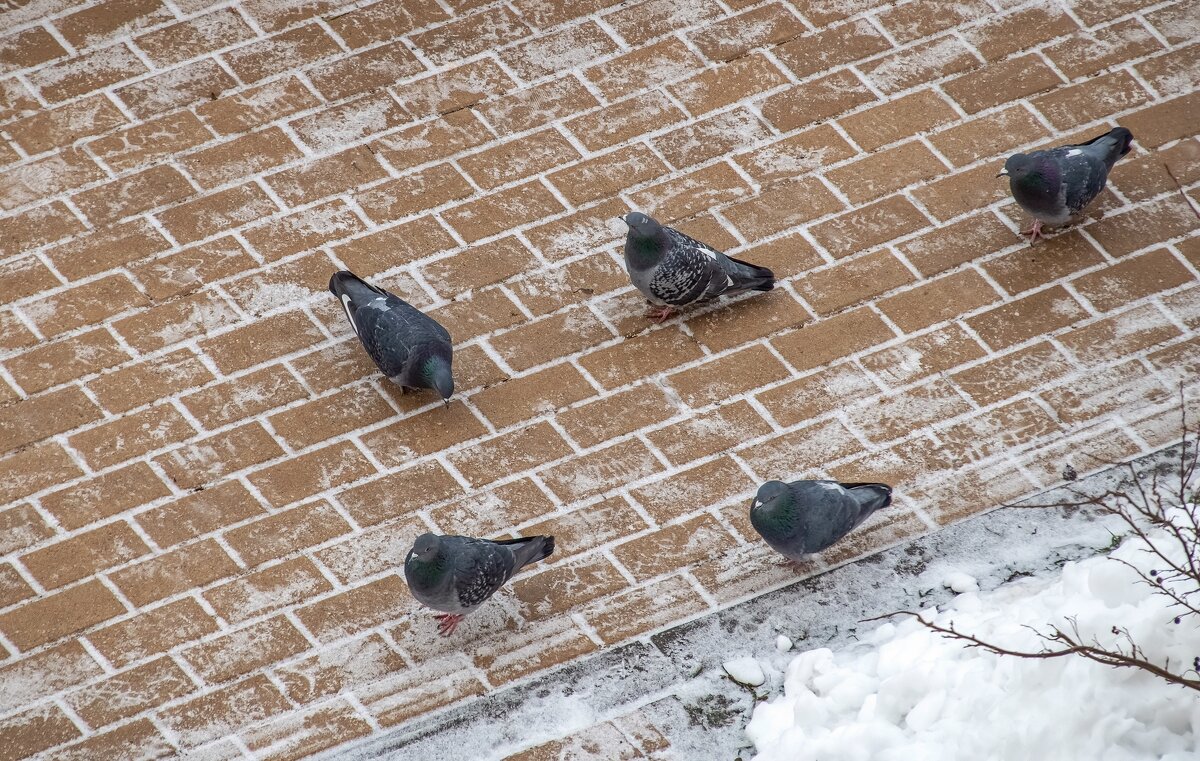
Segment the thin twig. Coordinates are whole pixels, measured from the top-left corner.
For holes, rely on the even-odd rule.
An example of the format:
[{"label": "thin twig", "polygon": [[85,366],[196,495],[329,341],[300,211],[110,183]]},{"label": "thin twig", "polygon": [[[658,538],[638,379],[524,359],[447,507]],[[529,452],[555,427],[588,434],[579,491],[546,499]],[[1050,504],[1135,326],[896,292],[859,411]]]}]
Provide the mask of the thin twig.
[{"label": "thin twig", "polygon": [[1200,218],[1200,210],[1198,210],[1192,202],[1190,198],[1183,189],[1181,184],[1172,172],[1168,164],[1167,165],[1164,161],[1163,166],[1169,176],[1176,186],[1180,193],[1184,197],[1185,202],[1197,217]]}]

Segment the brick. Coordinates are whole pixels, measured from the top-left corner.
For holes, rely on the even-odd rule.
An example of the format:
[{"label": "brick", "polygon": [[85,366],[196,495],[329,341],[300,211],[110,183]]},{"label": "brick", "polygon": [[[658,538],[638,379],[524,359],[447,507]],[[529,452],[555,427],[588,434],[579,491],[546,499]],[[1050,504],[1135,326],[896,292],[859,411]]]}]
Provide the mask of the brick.
[{"label": "brick", "polygon": [[800,79],[889,50],[892,46],[866,19],[805,34],[779,46],[775,51],[780,60]]},{"label": "brick", "polygon": [[359,385],[320,399],[312,401],[277,414],[271,418],[272,429],[291,446],[300,449],[359,427],[372,425],[394,415],[394,411],[373,387],[366,385]]},{"label": "brick", "polygon": [[169,547],[240,521],[263,514],[264,510],[240,482],[228,480],[213,487],[187,495],[162,506],[145,511],[136,516],[136,520],[159,546]]},{"label": "brick", "polygon": [[307,557],[298,557],[249,574],[204,593],[204,597],[222,617],[231,622],[240,622],[285,606],[291,605],[330,590],[331,586]]},{"label": "brick", "polygon": [[182,656],[205,681],[215,684],[239,677],[251,671],[304,651],[309,647],[307,639],[284,617],[276,617],[235,631],[229,634],[192,647],[183,652]]},{"label": "brick", "polygon": [[0,606],[5,608],[36,595],[35,591],[22,577],[10,563],[0,564]]},{"label": "brick", "polygon": [[788,376],[788,370],[762,346],[753,346],[729,355],[707,361],[690,369],[668,376],[669,383],[681,396],[686,404],[695,409],[780,380]]},{"label": "brick", "polygon": [[100,727],[193,692],[196,688],[186,673],[168,657],[161,657],[147,663],[70,693],[66,699],[71,708],[93,727]]},{"label": "brick", "polygon": [[1046,130],[1025,108],[1015,105],[950,128],[933,135],[930,139],[936,149],[957,166],[964,166],[985,157],[996,156],[1011,152],[1014,148],[1049,136]]},{"label": "brick", "polygon": [[967,320],[968,325],[990,346],[997,350],[1039,335],[1043,335],[1082,319],[1086,314],[1074,299],[1059,285],[995,308]]},{"label": "brick", "polygon": [[5,73],[33,67],[66,55],[66,51],[44,27],[33,27],[23,31],[0,38],[0,71]]},{"label": "brick", "polygon": [[[13,137],[18,133],[13,127],[18,124],[25,125],[29,120],[14,123],[14,119],[22,119],[40,110],[40,105],[31,92],[22,82],[15,78],[11,78],[0,81],[0,120],[9,122],[8,130]],[[65,108],[76,108],[105,103],[115,112],[115,107],[102,96],[93,96]],[[50,109],[37,115],[34,119],[47,124],[56,110]],[[25,138],[31,137],[23,125],[20,131]],[[117,111],[118,122],[124,120]],[[60,114],[65,109],[56,109]]]},{"label": "brick", "polygon": [[797,180],[780,182],[759,193],[754,197],[721,210],[722,214],[750,240],[759,240],[845,208],[837,197],[815,178],[801,178]]},{"label": "brick", "polygon": [[95,477],[76,486],[61,490],[43,497],[42,504],[66,529],[74,529],[168,495],[169,490],[149,467],[143,463],[136,463],[120,469]]},{"label": "brick", "polygon": [[1009,185],[995,177],[997,166],[985,164],[930,183],[914,189],[913,194],[937,219],[947,220],[976,209],[980,209],[1008,197]]},{"label": "brick", "polygon": [[117,89],[116,94],[138,117],[144,119],[154,115],[197,103],[217,100],[222,93],[237,86],[236,81],[211,59],[203,59],[151,78],[142,80]]},{"label": "brick", "polygon": [[201,342],[201,346],[223,372],[228,373],[244,369],[276,357],[291,353],[321,340],[322,336],[313,323],[301,312],[288,312],[272,317],[264,318],[252,324]]},{"label": "brick", "polygon": [[222,279],[257,266],[255,262],[237,240],[229,235],[209,242],[187,247],[173,254],[133,265],[129,268],[142,284],[144,289],[154,300],[159,301],[189,293],[213,281]]},{"label": "brick", "polygon": [[931,151],[918,141],[910,141],[894,148],[876,153],[827,172],[826,176],[844,192],[852,203],[857,204],[874,199],[908,185],[925,181],[942,174],[947,169]]},{"label": "brick", "polygon": [[37,257],[27,256],[8,261],[0,265],[0,285],[9,301],[15,301],[58,286],[61,282]]},{"label": "brick", "polygon": [[[499,59],[526,81],[533,81],[559,72],[583,67],[595,60],[615,52],[619,49],[617,45],[600,26],[591,20],[582,24],[534,37],[528,41],[514,47],[506,48],[498,53]],[[645,40],[630,40],[626,30],[620,24],[621,15],[619,11],[605,18],[607,22],[615,26],[620,34],[633,45]],[[638,23],[628,28],[636,35],[638,30],[644,29],[643,22],[645,16],[639,15]]]},{"label": "brick", "polygon": [[1146,200],[1167,192],[1178,192],[1176,180],[1185,185],[1200,176],[1200,142],[1189,140],[1178,143],[1169,149],[1141,155],[1131,160],[1127,158],[1119,163],[1109,177],[1109,182],[1114,183],[1130,201]]},{"label": "brick", "polygon": [[182,243],[190,243],[259,219],[278,211],[275,203],[256,184],[252,182],[232,188],[200,197],[195,200],[175,206],[158,214],[159,219],[172,235]]},{"label": "brick", "polygon": [[414,215],[472,195],[474,190],[464,177],[450,163],[435,166],[374,187],[356,196],[356,200],[372,219],[379,221],[389,221]]},{"label": "brick", "polygon": [[[266,0],[248,0],[243,9],[264,29],[269,32],[278,31],[302,22],[312,17],[328,14],[333,15],[333,11],[337,10],[341,4],[338,0],[295,0],[282,5]],[[192,0],[196,2],[205,2],[205,0]]]},{"label": "brick", "polygon": [[893,196],[858,208],[812,227],[810,232],[833,256],[839,258],[880,244],[892,239],[920,229],[928,224],[924,216],[909,201],[899,196]]},{"label": "brick", "polygon": [[473,396],[471,401],[500,429],[530,418],[552,412],[594,394],[594,390],[574,367],[569,364],[560,364],[539,372],[493,386]]},{"label": "brick", "polygon": [[364,7],[356,8],[328,19],[331,28],[352,48],[359,48],[374,43],[394,39],[414,30],[446,19],[447,15],[434,0],[384,0]]},{"label": "brick", "polygon": [[473,106],[481,101],[489,100],[509,91],[514,85],[513,81],[493,60],[483,59],[434,74],[393,88],[392,92],[407,112],[418,118],[438,115]]},{"label": "brick", "polygon": [[171,20],[174,15],[158,0],[110,0],[55,20],[55,24],[65,39],[77,48],[83,48]]},{"label": "brick", "polygon": [[469,243],[536,220],[563,210],[562,206],[544,186],[535,180],[452,208],[441,214]]},{"label": "brick", "polygon": [[78,148],[67,148],[51,156],[13,166],[3,173],[4,182],[0,189],[0,208],[11,210],[91,183],[107,177],[92,158]]},{"label": "brick", "polygon": [[132,261],[145,258],[167,249],[170,245],[162,235],[143,219],[138,218],[129,222],[93,231],[51,249],[46,254],[58,271],[73,281]]},{"label": "brick", "polygon": [[1058,129],[1066,130],[1148,103],[1151,97],[1128,72],[1120,71],[1111,74],[1093,78],[1079,84],[1059,89],[1031,100],[1032,104]]},{"label": "brick", "polygon": [[1193,117],[1200,102],[1200,95],[1194,92],[1140,110],[1122,118],[1122,124],[1135,131],[1138,143],[1144,147],[1156,147],[1172,140],[1189,136],[1195,133]]},{"label": "brick", "polygon": [[1160,380],[1136,361],[1129,361],[1108,369],[1104,373],[1085,375],[1038,393],[1053,408],[1061,421],[1067,424],[1081,423],[1121,410],[1128,414],[1146,407],[1166,403],[1171,397],[1171,392],[1166,389]]},{"label": "brick", "polygon": [[160,719],[176,735],[183,746],[189,747],[229,734],[241,726],[287,711],[290,705],[275,686],[263,675],[258,675],[160,712]]},{"label": "brick", "polygon": [[8,360],[5,364],[12,376],[26,393],[32,394],[74,379],[92,374],[127,360],[129,356],[106,330],[98,329],[70,338],[47,343]]},{"label": "brick", "polygon": [[22,562],[34,577],[47,589],[59,587],[146,554],[149,550],[134,531],[125,522],[114,522],[96,529],[44,547],[23,556]]},{"label": "brick", "polygon": [[[1104,250],[1114,256],[1123,256],[1153,243],[1186,234],[1200,226],[1200,222],[1193,209],[1183,198],[1173,195],[1157,201],[1142,205],[1131,211],[1106,217],[1088,227],[1088,231]],[[1147,238],[1145,230],[1154,230],[1153,238]]]},{"label": "brick", "polygon": [[966,24],[977,19],[991,15],[992,8],[982,1],[961,3],[944,0],[937,0],[918,7],[910,5],[889,8],[879,13],[877,18],[892,37],[902,44],[926,37],[949,28]]},{"label": "brick", "polygon": [[[765,92],[788,83],[787,77],[764,55],[755,53],[723,64],[714,69],[708,69],[669,88],[679,101],[694,115],[701,115],[734,102],[753,93]],[[767,113],[764,103],[764,115],[782,129],[790,129],[782,127],[776,117]],[[768,99],[768,105],[787,93]]]},{"label": "brick", "polygon": [[101,418],[100,410],[76,387],[68,387],[60,390],[33,396],[6,406],[4,418],[0,419],[0,452],[8,452],[48,437],[77,427]]},{"label": "brick", "polygon": [[[739,453],[761,478],[787,480],[798,478],[812,478],[826,467],[827,462],[862,453],[864,445],[837,420],[827,420],[771,439],[743,450]],[[747,529],[738,528],[747,538],[754,539],[755,535]],[[755,491],[758,485],[750,483],[742,491]],[[739,511],[745,508],[733,505]]]},{"label": "brick", "polygon": [[628,275],[604,253],[597,253],[554,268],[528,266],[529,274],[507,286],[533,315],[544,315],[562,308],[626,286],[628,282]]},{"label": "brick", "polygon": [[32,108],[33,102],[30,98],[30,115],[6,125],[5,129],[17,144],[33,155],[55,147],[69,145],[84,137],[103,133],[125,124],[127,120],[112,102],[102,95],[98,94],[60,107],[47,109]]},{"label": "brick", "polygon": [[7,257],[30,250],[84,230],[83,225],[79,221],[60,200],[13,215],[6,215],[6,219],[0,219],[0,253]]},{"label": "brick", "polygon": [[410,37],[413,44],[424,52],[434,64],[441,65],[465,58],[522,39],[531,31],[509,8],[501,6],[461,17]]},{"label": "brick", "polygon": [[203,54],[225,48],[254,37],[254,32],[232,8],[225,8],[143,34],[135,38],[135,43],[154,63],[160,66],[175,64]]},{"label": "brick", "polygon": [[642,47],[587,69],[584,74],[608,100],[615,100],[639,89],[653,89],[660,85],[681,79],[694,73],[703,66],[703,62],[678,37],[668,37],[658,42]]},{"label": "brick", "polygon": [[899,438],[944,419],[951,418],[972,409],[947,380],[937,379],[931,382],[902,393],[881,398],[866,406],[857,408],[849,413],[850,420],[871,439],[878,442]]},{"label": "brick", "polygon": [[292,121],[289,126],[298,134],[301,140],[319,151],[337,147],[347,141],[397,127],[407,123],[408,118],[399,105],[384,91],[363,96]]},{"label": "brick", "polygon": [[345,701],[338,701],[307,709],[287,713],[276,719],[245,732],[247,746],[258,751],[268,751],[271,758],[283,761],[304,758],[323,750],[372,733],[372,727],[357,713],[356,709]]},{"label": "brick", "polygon": [[[595,151],[630,140],[641,134],[657,130],[682,120],[684,114],[662,93],[650,93],[621,101],[568,121],[565,126],[590,150]],[[594,104],[576,101],[570,111],[580,110]]]},{"label": "brick", "polygon": [[1104,262],[1102,255],[1082,236],[1074,232],[1058,235],[1041,246],[1020,248],[1013,252],[990,260],[982,268],[1003,288],[1012,295],[1053,282],[1082,270],[1092,268]]},{"label": "brick", "polygon": [[656,521],[667,522],[681,514],[698,511],[720,504],[754,489],[755,485],[747,475],[727,456],[677,473],[632,491],[633,496]]},{"label": "brick", "polygon": [[151,351],[237,324],[242,318],[229,303],[212,292],[199,292],[152,308],[115,322],[113,326],[130,345],[143,352]]},{"label": "brick", "polygon": [[937,127],[956,121],[958,117],[952,107],[933,90],[921,90],[868,109],[840,117],[838,121],[846,131],[864,150],[873,151],[882,146],[910,136],[925,133]]},{"label": "brick", "polygon": [[[54,535],[54,531],[50,528],[31,505],[21,504],[0,512],[0,552],[7,554],[24,548]],[[26,450],[22,453],[42,454],[36,447]]]},{"label": "brick", "polygon": [[1153,303],[1143,305],[1066,333],[1059,338],[1067,350],[1085,365],[1093,365],[1121,359],[1181,335],[1179,330]]},{"label": "brick", "polygon": [[213,377],[192,353],[185,349],[158,357],[155,361],[132,365],[101,376],[87,384],[106,409],[119,413],[190,387],[202,384]]},{"label": "brick", "polygon": [[319,697],[329,695],[364,684],[405,668],[404,660],[389,647],[379,634],[373,635],[333,647],[323,648],[312,657],[277,667],[275,671],[290,698],[300,703],[307,703]]},{"label": "brick", "polygon": [[835,359],[847,356],[887,341],[895,336],[881,319],[868,309],[859,308],[813,323],[798,330],[772,339],[772,344],[792,366],[801,371],[821,366]]},{"label": "brick", "polygon": [[187,597],[101,629],[88,635],[88,639],[95,645],[97,650],[116,666],[120,667],[154,654],[165,652],[178,644],[196,639],[217,629],[216,621],[206,613],[194,599]]},{"label": "brick", "polygon": [[394,226],[334,247],[337,257],[360,276],[367,277],[400,264],[424,258],[438,252],[455,248],[457,244],[431,215],[413,221]]},{"label": "brick", "polygon": [[7,756],[14,759],[28,757],[46,749],[77,738],[81,736],[80,731],[67,715],[55,704],[46,704],[39,707],[16,714],[0,722],[0,741],[5,747]]},{"label": "brick", "polygon": [[467,479],[471,484],[477,486],[491,482],[504,475],[514,473],[564,457],[571,452],[570,448],[548,423],[542,422],[504,434],[451,454],[449,460]]},{"label": "brick", "polygon": [[375,524],[392,517],[411,514],[417,510],[453,497],[461,496],[462,490],[457,481],[438,462],[428,461],[346,490],[338,495],[338,500],[357,523],[364,526]]},{"label": "brick", "polygon": [[[38,339],[12,311],[0,312],[0,349],[7,352],[36,344]],[[10,391],[0,393],[8,399],[15,398],[15,392]]]},{"label": "brick", "polygon": [[707,413],[690,418],[647,434],[646,438],[674,465],[682,465],[699,458],[727,450],[739,444],[771,432],[771,427],[747,402],[736,402]]},{"label": "brick", "polygon": [[[675,167],[687,167],[746,148],[769,139],[771,134],[765,125],[750,110],[739,109],[717,114],[690,125],[684,126],[653,139],[654,145]],[[667,173],[663,164],[652,156],[631,166],[636,176],[643,175],[646,179]],[[627,153],[637,155],[647,150],[639,144],[623,150]],[[618,166],[607,164],[609,172],[618,172]]]},{"label": "brick", "polygon": [[181,402],[206,428],[213,429],[275,407],[284,405],[306,396],[304,389],[292,374],[282,365],[274,365],[227,382],[212,386],[181,398]]},{"label": "brick", "polygon": [[891,387],[897,388],[933,374],[941,374],[953,368],[983,357],[985,353],[981,346],[957,325],[951,325],[908,340],[895,346],[861,357],[860,363]]},{"label": "brick", "polygon": [[[430,516],[437,526],[447,533],[480,536],[497,536],[508,526],[517,525],[553,511],[555,507],[548,497],[529,479],[521,479],[497,487],[491,491],[478,493],[467,498],[456,500],[430,511]],[[411,540],[418,534],[426,529],[413,525]],[[399,565],[403,559],[397,556],[391,566]],[[388,550],[393,553],[398,550]]]},{"label": "brick", "polygon": [[758,399],[775,420],[786,427],[848,407],[851,403],[879,394],[879,388],[871,380],[869,376],[852,363],[842,363],[759,394]]},{"label": "brick", "polygon": [[523,618],[535,621],[548,619],[565,614],[586,603],[624,589],[628,586],[624,578],[605,557],[593,555],[582,560],[559,565],[532,575],[522,575],[513,581],[513,594],[522,606]]},{"label": "brick", "polygon": [[80,631],[125,612],[125,608],[110,591],[95,579],[59,592],[50,594],[0,614],[0,631],[21,650],[26,650]]},{"label": "brick", "polygon": [[1197,294],[1197,289],[1189,288],[1168,296],[1161,297],[1162,304],[1190,329],[1195,329],[1200,323],[1200,311],[1193,300]]},{"label": "brick", "polygon": [[989,405],[1027,390],[1036,388],[1068,374],[1073,369],[1063,355],[1054,347],[1046,343],[1039,343],[955,373],[951,379],[981,405]]},{"label": "brick", "polygon": [[260,425],[251,423],[200,440],[157,457],[155,461],[180,488],[189,489],[207,484],[230,473],[266,461],[284,453]]},{"label": "brick", "polygon": [[614,497],[588,507],[552,517],[528,527],[521,532],[526,535],[553,535],[556,539],[556,553],[554,557],[559,559],[581,553],[623,537],[638,533],[649,527],[625,499]]},{"label": "brick", "polygon": [[[332,545],[316,551],[315,555],[342,583],[352,583],[402,565],[414,541],[419,535],[428,531],[428,525],[415,515],[398,522],[392,521],[355,534]],[[486,502],[483,498],[477,497],[467,501],[478,503]]]},{"label": "brick", "polygon": [[181,161],[190,174],[203,188],[210,189],[288,162],[298,158],[302,155],[288,136],[275,126],[266,130],[252,133],[216,146],[187,155]]},{"label": "brick", "polygon": [[224,533],[224,537],[242,559],[252,567],[274,558],[287,555],[299,549],[322,543],[350,530],[348,525],[327,502],[317,502],[262,518]]},{"label": "brick", "polygon": [[605,642],[615,642],[662,627],[669,622],[686,618],[707,609],[707,604],[682,576],[676,575],[603,601],[589,605],[581,614]]},{"label": "brick", "polygon": [[[527,130],[571,115],[577,112],[596,106],[598,102],[578,79],[571,75],[561,77],[527,89],[519,90],[478,105],[478,111],[500,134],[510,134]],[[638,117],[627,107],[632,104],[628,101],[614,112],[625,121],[616,127],[622,130],[631,128],[630,121]],[[588,122],[588,129],[603,130],[608,127],[603,121],[593,119]],[[606,146],[620,142],[625,138],[604,138]],[[661,100],[657,106],[663,108]],[[452,114],[446,114],[448,120]]]},{"label": "brick", "polygon": [[134,604],[140,606],[197,587],[207,586],[211,582],[237,574],[239,568],[223,549],[212,538],[182,547],[109,574],[110,578]]},{"label": "brick", "polygon": [[1068,77],[1073,80],[1160,49],[1160,45],[1151,33],[1136,19],[1130,19],[1100,30],[1078,33],[1045,49],[1046,56]]},{"label": "brick", "polygon": [[611,338],[611,334],[604,325],[583,307],[574,307],[561,314],[528,323],[491,339],[491,344],[508,365],[519,372],[544,363],[561,355],[569,355],[595,346]]},{"label": "brick", "polygon": [[370,628],[399,617],[412,605],[406,584],[396,575],[389,575],[380,579],[327,598],[297,611],[297,615],[309,630],[321,641],[337,639]]},{"label": "brick", "polygon": [[286,201],[294,205],[306,203],[330,195],[336,194],[385,177],[386,173],[367,148],[360,146],[271,175],[268,179],[269,185]]},{"label": "brick", "polygon": [[6,712],[101,675],[103,671],[76,639],[64,644],[47,649],[0,668],[0,672],[7,689],[0,701],[0,706]]},{"label": "brick", "polygon": [[459,159],[460,166],[483,188],[492,189],[498,186],[549,170],[561,164],[568,163],[579,157],[578,153],[563,136],[553,129],[547,129]]},{"label": "brick", "polygon": [[[749,196],[752,190],[729,164],[719,163],[668,180],[630,194],[635,207],[643,209],[665,222],[685,217],[715,206]],[[816,207],[822,202],[815,202]]]},{"label": "brick", "polygon": [[1011,241],[1011,232],[994,214],[983,212],[948,225],[938,227],[930,232],[896,245],[897,250],[926,277],[933,276],[967,262],[985,256],[1009,245]]},{"label": "brick", "polygon": [[989,62],[1003,59],[1011,54],[1077,31],[1079,26],[1059,6],[1025,8],[1009,14],[988,19],[984,23],[966,31],[966,38]]},{"label": "brick", "polygon": [[914,277],[893,254],[885,250],[879,250],[860,257],[841,261],[829,268],[806,274],[795,282],[797,293],[821,315],[827,316],[854,304],[871,299],[885,292],[914,281]]},{"label": "brick", "polygon": [[137,413],[128,414],[115,420],[71,437],[70,443],[94,468],[102,469],[191,437],[196,431],[177,410],[169,404],[162,404]]},{"label": "brick", "polygon": [[617,231],[625,226],[616,217],[629,209],[618,199],[614,199],[527,230],[526,236],[545,257],[553,261],[564,259],[614,243],[624,231]]},{"label": "brick", "polygon": [[277,507],[287,505],[322,491],[369,476],[377,471],[351,442],[341,442],[291,459],[251,474],[248,478],[270,502]]},{"label": "brick", "polygon": [[926,43],[921,43],[862,66],[863,72],[877,87],[886,93],[893,93],[950,75],[974,69],[977,65],[977,60],[966,46],[953,36],[945,36]]},{"label": "brick", "polygon": [[702,515],[682,523],[673,525],[617,545],[613,550],[614,557],[638,580],[646,580],[669,572],[677,568],[695,564],[707,558],[732,550],[737,545],[732,536],[711,515]]},{"label": "brick", "polygon": [[196,113],[211,128],[220,135],[228,135],[248,131],[262,125],[318,105],[320,101],[297,79],[293,77],[269,83],[196,106]]},{"label": "brick", "polygon": [[[466,656],[452,655],[401,672],[389,678],[361,689],[364,704],[384,726],[394,725],[484,691],[483,685],[471,674],[470,663]],[[472,619],[468,619],[467,628],[473,625]]]},{"label": "brick", "polygon": [[805,31],[804,25],[782,4],[768,4],[704,26],[689,35],[694,45],[710,60],[718,62],[728,61],[743,56],[753,48],[776,45],[799,35]]},{"label": "brick", "polygon": [[460,342],[469,340],[473,337],[515,324],[524,317],[518,308],[500,288],[489,288],[474,292],[471,298],[453,302],[430,312],[430,316],[442,324],[456,341]]},{"label": "brick", "polygon": [[1175,288],[1193,279],[1190,273],[1165,249],[1157,249],[1142,255],[1123,260],[1098,271],[1084,275],[1072,281],[1073,287],[1099,310],[1106,312],[1163,291]]},{"label": "brick", "polygon": [[239,47],[223,54],[224,60],[243,83],[252,84],[273,75],[320,61],[341,51],[330,36],[318,24],[306,24]]},{"label": "brick", "polygon": [[406,417],[397,422],[363,436],[362,440],[371,452],[387,467],[399,466],[418,458],[487,434],[487,430],[465,405],[454,404],[447,408],[439,407],[419,414]]},{"label": "brick", "polygon": [[975,271],[967,269],[935,279],[911,289],[878,301],[878,307],[905,333],[912,333],[939,322],[950,320],[997,300],[999,296],[991,286]]},{"label": "brick", "polygon": [[95,224],[105,224],[135,214],[179,201],[190,196],[195,192],[182,174],[169,166],[157,166],[139,173],[104,184],[78,194],[73,198],[80,208]]},{"label": "brick", "polygon": [[[381,156],[391,165],[402,171],[408,168],[434,160],[447,157],[490,140],[491,136],[470,109],[463,109],[380,138],[370,148]],[[345,125],[338,125],[340,131]]]},{"label": "brick", "polygon": [[55,750],[56,757],[68,761],[83,761],[94,758],[111,758],[123,756],[145,758],[160,758],[174,753],[175,749],[159,732],[149,719],[141,719],[124,725],[119,728],[96,735],[86,740]]},{"label": "brick", "polygon": [[1150,23],[1172,44],[1191,41],[1191,33],[1185,21],[1193,17],[1195,7],[1195,0],[1185,0],[1148,13],[1143,16]]},{"label": "brick", "polygon": [[71,58],[62,62],[42,67],[26,76],[50,103],[67,100],[139,75],[149,71],[124,43]]},{"label": "brick", "polygon": [[436,290],[449,297],[502,281],[533,267],[535,261],[532,255],[516,237],[507,237],[479,245],[473,246],[455,255],[434,261],[422,268],[425,278]]},{"label": "brick", "polygon": [[605,757],[622,761],[642,757],[641,753],[627,738],[623,736],[613,723],[607,722],[589,726],[566,737],[542,743],[526,750],[506,757],[506,761],[546,761],[561,758],[583,759]]},{"label": "brick", "polygon": [[364,224],[349,208],[343,200],[335,201],[277,218],[258,226],[246,230],[243,235],[265,260],[272,261],[354,235],[366,229]]}]

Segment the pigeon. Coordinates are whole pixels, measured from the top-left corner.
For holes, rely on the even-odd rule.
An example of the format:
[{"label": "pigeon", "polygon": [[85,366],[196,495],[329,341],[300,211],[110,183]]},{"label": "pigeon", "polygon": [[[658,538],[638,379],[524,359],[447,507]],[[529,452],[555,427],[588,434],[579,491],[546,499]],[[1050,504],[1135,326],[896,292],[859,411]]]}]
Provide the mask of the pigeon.
[{"label": "pigeon", "polygon": [[626,266],[632,282],[647,298],[651,305],[645,316],[656,322],[662,322],[675,313],[677,307],[709,301],[723,295],[733,295],[751,290],[768,291],[774,287],[774,275],[769,269],[731,258],[675,229],[662,225],[647,215],[636,211],[619,218],[629,225],[624,250]]},{"label": "pigeon", "polygon": [[842,483],[826,480],[802,480],[789,483],[773,480],[761,485],[750,507],[750,519],[754,528],[772,548],[794,561],[800,562],[804,557],[824,550],[842,538],[875,511],[891,504],[891,487],[880,483]]},{"label": "pigeon", "polygon": [[1031,245],[1039,238],[1047,238],[1042,232],[1043,225],[1060,226],[1077,217],[1099,194],[1105,186],[1108,174],[1117,160],[1129,152],[1133,136],[1127,128],[1117,127],[1104,134],[1080,145],[1069,145],[1027,154],[1019,153],[1009,156],[997,177],[1008,176],[1012,196],[1022,208],[1035,217],[1032,227],[1021,234],[1029,236]]},{"label": "pigeon", "polygon": [[440,621],[438,631],[443,637],[452,634],[463,617],[492,596],[500,587],[525,566],[550,556],[555,548],[554,536],[533,536],[508,540],[494,541],[463,536],[425,533],[417,537],[404,563],[405,578],[412,593],[419,602],[443,613],[435,617]]},{"label": "pigeon", "polygon": [[370,284],[348,271],[338,271],[330,278],[329,290],[340,299],[353,329],[367,353],[385,375],[401,386],[402,391],[424,388],[435,389],[447,405],[454,389],[452,370],[452,338],[443,326],[411,305],[387,291]]}]

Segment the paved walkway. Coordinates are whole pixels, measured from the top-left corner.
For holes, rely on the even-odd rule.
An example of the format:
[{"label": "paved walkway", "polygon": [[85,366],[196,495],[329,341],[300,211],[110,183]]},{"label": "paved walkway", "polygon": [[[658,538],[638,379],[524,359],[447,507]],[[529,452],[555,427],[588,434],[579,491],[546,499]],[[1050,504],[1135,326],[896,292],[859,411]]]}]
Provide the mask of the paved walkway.
[{"label": "paved walkway", "polygon": [[[293,758],[369,736],[569,662],[707,614],[1054,484],[1069,463],[1081,474],[1177,439],[1178,383],[1187,380],[1194,408],[1200,367],[1200,5],[1194,0],[1077,2],[809,0],[488,1],[188,0],[33,1],[0,9],[0,685],[0,757],[92,758],[182,752],[197,758]],[[784,280],[774,292],[650,327],[621,267],[619,212],[643,209],[714,245],[771,268]],[[412,537],[426,530],[493,536],[552,531],[560,546],[553,563],[519,580],[444,642],[396,573]],[[377,280],[433,313],[454,335],[459,393],[450,408],[379,382],[324,284],[340,266]],[[995,175],[1006,153],[1092,136],[1119,122],[1137,137],[1087,224],[1030,249],[1016,234],[1022,219]],[[897,506],[805,569],[787,565],[754,539],[745,506],[759,480],[819,475],[895,483]]]}]

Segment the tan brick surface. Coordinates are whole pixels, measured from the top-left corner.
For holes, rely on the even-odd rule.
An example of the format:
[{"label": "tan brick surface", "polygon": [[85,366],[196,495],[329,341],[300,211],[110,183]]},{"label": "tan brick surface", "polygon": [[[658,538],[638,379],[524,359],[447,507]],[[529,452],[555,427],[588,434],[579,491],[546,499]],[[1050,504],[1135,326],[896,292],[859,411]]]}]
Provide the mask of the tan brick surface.
[{"label": "tan brick surface", "polygon": [[[1200,161],[1194,0],[1057,2],[543,2],[106,0],[34,3],[12,11],[0,42],[0,606],[0,677],[24,685],[0,706],[0,738],[9,754],[88,758],[189,753],[299,759],[815,571],[780,563],[747,525],[745,503],[761,478],[893,478],[902,511],[830,552],[835,563],[1055,483],[1068,457],[1082,470],[1084,452],[1114,459],[1167,443],[1176,383],[1194,394],[1200,325]],[[455,640],[436,642],[397,572],[414,537],[428,529],[493,537],[552,530],[560,547],[551,562],[524,575]],[[621,265],[619,215],[637,207],[779,276],[776,290],[650,326]],[[455,339],[457,395],[449,408],[380,379],[325,285],[339,266],[382,282],[444,323]],[[1026,219],[995,175],[1007,154],[1092,137],[1118,123],[1135,132],[1134,151],[1115,167],[1109,189],[1076,228],[1030,247],[1014,232]],[[653,749],[624,727],[605,726],[523,752],[531,759],[578,751],[612,759]]]}]

